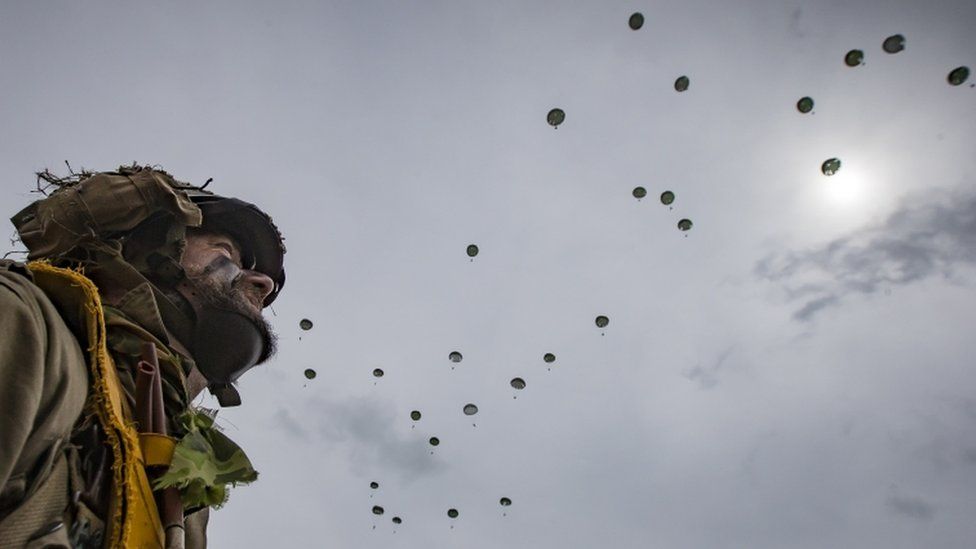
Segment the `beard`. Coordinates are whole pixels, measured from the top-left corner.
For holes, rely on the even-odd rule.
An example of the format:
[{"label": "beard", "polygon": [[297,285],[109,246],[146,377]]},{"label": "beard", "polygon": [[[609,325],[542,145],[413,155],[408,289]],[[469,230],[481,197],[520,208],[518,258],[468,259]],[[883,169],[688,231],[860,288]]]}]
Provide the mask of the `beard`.
[{"label": "beard", "polygon": [[[211,264],[196,275],[188,275],[184,280],[184,284],[190,290],[198,307],[222,310],[241,315],[250,321],[260,333],[264,350],[256,364],[262,364],[277,353],[277,335],[262,314],[261,309],[253,304],[258,296],[254,289],[245,283],[241,272],[231,280],[213,275],[214,271],[220,270],[220,266]],[[212,342],[219,345],[224,342]]]}]

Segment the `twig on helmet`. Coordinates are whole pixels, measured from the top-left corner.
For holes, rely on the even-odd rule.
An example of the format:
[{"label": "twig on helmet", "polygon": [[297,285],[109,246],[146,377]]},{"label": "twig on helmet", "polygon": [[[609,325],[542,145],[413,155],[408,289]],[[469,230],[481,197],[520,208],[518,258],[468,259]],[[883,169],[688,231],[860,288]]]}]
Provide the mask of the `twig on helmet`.
[{"label": "twig on helmet", "polygon": [[36,172],[36,190],[32,191],[41,193],[45,196],[49,195],[48,191],[55,186],[54,192],[73,186],[85,180],[94,175],[94,172],[87,171],[83,168],[80,172],[75,172],[67,161],[64,161],[70,173],[63,177],[52,173],[49,169],[45,169],[41,172]]}]

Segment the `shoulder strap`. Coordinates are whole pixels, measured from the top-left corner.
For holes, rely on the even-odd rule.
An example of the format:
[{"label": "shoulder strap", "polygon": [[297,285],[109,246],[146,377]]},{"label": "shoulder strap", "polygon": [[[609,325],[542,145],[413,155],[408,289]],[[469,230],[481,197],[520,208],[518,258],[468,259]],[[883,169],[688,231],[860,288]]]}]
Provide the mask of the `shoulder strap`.
[{"label": "shoulder strap", "polygon": [[36,282],[56,304],[63,315],[72,317],[86,337],[81,343],[88,350],[88,360],[91,372],[91,398],[99,422],[102,426],[113,453],[111,506],[106,521],[109,547],[162,548],[164,543],[163,529],[146,472],[137,432],[132,421],[133,416],[123,393],[120,381],[107,349],[104,315],[98,291],[94,283],[78,271],[60,268],[41,262],[30,262],[28,266]]}]

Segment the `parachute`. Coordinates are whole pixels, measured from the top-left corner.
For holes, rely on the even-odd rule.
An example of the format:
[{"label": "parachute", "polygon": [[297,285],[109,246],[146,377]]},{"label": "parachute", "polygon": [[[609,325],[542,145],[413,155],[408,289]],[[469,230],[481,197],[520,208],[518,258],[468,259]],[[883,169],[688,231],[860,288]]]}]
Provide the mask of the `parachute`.
[{"label": "parachute", "polygon": [[467,246],[466,252],[468,256],[473,258],[474,257],[478,255],[479,251],[479,250],[478,246],[474,244],[471,244]]},{"label": "parachute", "polygon": [[550,363],[554,362],[556,358],[554,354],[550,353],[546,353],[543,358],[545,363]]},{"label": "parachute", "polygon": [[435,437],[431,437],[429,440],[429,444],[432,446],[437,446],[441,443],[440,442],[439,438]]},{"label": "parachute", "polygon": [[379,378],[379,377],[383,377],[384,373],[385,372],[381,369],[377,368],[372,371],[373,376]]},{"label": "parachute", "polygon": [[398,525],[402,523],[402,519],[400,517],[396,516],[392,518],[392,522],[395,524],[399,524]]},{"label": "parachute", "polygon": [[609,324],[609,319],[605,316],[601,315],[596,317],[595,322],[596,326],[600,328],[604,328],[605,327]]},{"label": "parachute", "polygon": [[378,489],[379,485],[376,481],[370,483],[370,488],[376,490],[374,489]]},{"label": "parachute", "polygon": [[373,506],[372,511],[373,514],[378,515],[383,515],[384,511],[383,507],[376,505],[378,506]]},{"label": "parachute", "polygon": [[457,351],[454,351],[449,354],[449,360],[454,363],[458,363],[462,361],[462,357],[463,358],[461,353]]},{"label": "parachute", "polygon": [[635,12],[629,17],[628,24],[631,30],[639,30],[643,26],[644,22],[644,18],[642,14],[638,12]]},{"label": "parachute", "polygon": [[899,34],[895,34],[886,38],[881,46],[886,53],[893,54],[903,51],[905,48],[905,39],[903,35]]},{"label": "parachute", "polygon": [[846,65],[850,67],[855,67],[862,64],[863,62],[864,55],[862,50],[854,49],[846,53],[844,60]]},{"label": "parachute", "polygon": [[304,371],[304,376],[309,380],[313,379],[317,376],[317,372],[313,369],[309,368]]},{"label": "parachute", "polygon": [[525,381],[521,378],[517,377],[510,380],[510,385],[514,388],[518,390],[524,389],[526,385]]},{"label": "parachute", "polygon": [[411,410],[410,416],[413,421],[418,421],[421,419],[422,415],[420,411],[416,410],[412,411]]},{"label": "parachute", "polygon": [[687,231],[691,229],[693,225],[692,221],[689,219],[682,219],[678,222],[677,227],[682,231]]},{"label": "parachute", "polygon": [[565,118],[565,113],[562,109],[554,108],[548,112],[547,117],[547,121],[549,125],[553,126],[553,128],[558,128],[558,126],[564,122]]},{"label": "parachute", "polygon": [[447,513],[448,517],[453,518],[457,518],[459,514],[457,510],[452,508],[447,511]]},{"label": "parachute", "polygon": [[470,403],[463,406],[463,413],[469,416],[474,415],[478,413],[478,407],[474,404]]},{"label": "parachute", "polygon": [[811,112],[814,106],[814,102],[812,98],[808,97],[804,97],[797,101],[796,107],[799,112],[805,114]]},{"label": "parachute", "polygon": [[821,170],[824,175],[829,176],[833,175],[840,169],[841,165],[841,161],[837,158],[830,158],[822,163]]},{"label": "parachute", "polygon": [[633,189],[632,194],[635,198],[640,199],[644,198],[647,195],[646,190],[644,187],[638,186]]},{"label": "parachute", "polygon": [[957,86],[962,84],[968,79],[969,75],[969,71],[968,67],[964,66],[960,66],[952,70],[947,76],[947,80],[950,85]]},{"label": "parachute", "polygon": [[673,203],[675,198],[675,194],[671,191],[664,191],[660,196],[661,203],[665,205],[669,205]]},{"label": "parachute", "polygon": [[687,90],[689,86],[690,82],[689,78],[683,75],[675,80],[674,85],[674,89],[678,92],[683,92]]},{"label": "parachute", "polygon": [[306,318],[302,319],[299,323],[300,328],[305,331],[310,330],[313,326],[313,322]]},{"label": "parachute", "polygon": [[512,503],[511,499],[510,499],[506,497],[502,497],[499,502],[501,506],[510,506]]}]

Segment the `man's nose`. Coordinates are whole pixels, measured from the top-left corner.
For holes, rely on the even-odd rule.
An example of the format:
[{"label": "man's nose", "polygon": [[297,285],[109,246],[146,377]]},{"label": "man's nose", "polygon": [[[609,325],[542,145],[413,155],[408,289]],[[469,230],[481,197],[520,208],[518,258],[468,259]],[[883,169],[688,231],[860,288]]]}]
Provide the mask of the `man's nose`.
[{"label": "man's nose", "polygon": [[243,283],[253,288],[253,290],[260,298],[260,303],[264,303],[265,299],[273,292],[275,285],[274,281],[268,276],[261,272],[250,270],[244,270]]}]

